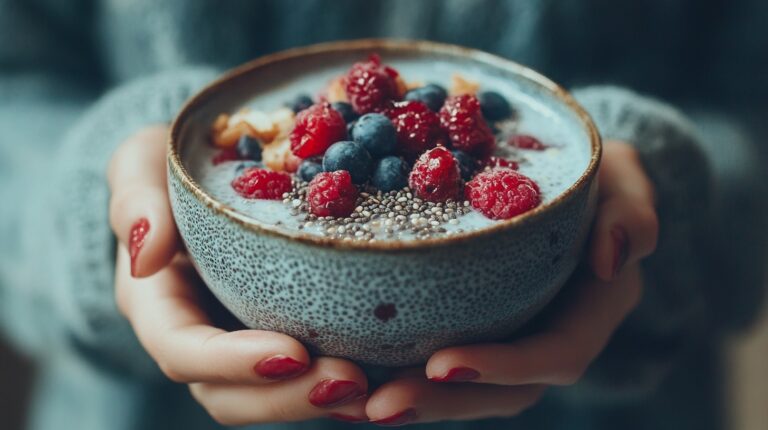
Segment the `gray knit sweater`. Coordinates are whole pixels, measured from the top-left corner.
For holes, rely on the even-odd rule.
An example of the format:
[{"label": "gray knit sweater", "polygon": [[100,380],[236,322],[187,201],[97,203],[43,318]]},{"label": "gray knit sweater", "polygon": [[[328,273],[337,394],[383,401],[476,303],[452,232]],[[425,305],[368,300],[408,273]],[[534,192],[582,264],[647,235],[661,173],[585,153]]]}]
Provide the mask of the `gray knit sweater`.
[{"label": "gray knit sweater", "polygon": [[[764,270],[765,204],[761,150],[749,143],[768,136],[752,119],[768,113],[768,33],[762,29],[768,17],[768,3],[760,1],[690,0],[653,0],[637,2],[526,0],[335,0],[164,0],[0,0],[0,293],[0,329],[22,349],[38,359],[42,368],[32,426],[41,429],[105,429],[216,428],[182,388],[166,381],[140,347],[127,323],[116,311],[113,294],[114,238],[109,229],[105,169],[114,147],[143,125],[169,121],[187,96],[227,67],[275,50],[327,40],[377,36],[430,39],[478,47],[526,64],[575,89],[576,96],[593,116],[604,137],[634,143],[657,189],[661,227],[659,250],[644,266],[648,286],[642,303],[622,327],[583,381],[570,389],[553,389],[540,405],[516,420],[440,426],[446,428],[632,428],[718,428],[716,345],[724,334],[749,322],[758,306]],[[278,428],[340,428],[339,424],[313,422]]]}]

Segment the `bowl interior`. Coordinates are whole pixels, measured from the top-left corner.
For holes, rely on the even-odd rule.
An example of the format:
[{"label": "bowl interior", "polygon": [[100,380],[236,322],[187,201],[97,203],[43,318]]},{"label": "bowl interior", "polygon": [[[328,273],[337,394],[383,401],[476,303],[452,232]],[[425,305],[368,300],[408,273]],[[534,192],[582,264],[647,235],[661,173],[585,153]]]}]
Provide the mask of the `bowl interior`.
[{"label": "bowl interior", "polygon": [[547,142],[567,140],[567,145],[575,146],[572,174],[562,192],[545,197],[544,203],[534,210],[510,220],[491,223],[481,233],[524,221],[558,202],[569,192],[565,189],[583,186],[595,172],[600,153],[599,137],[589,117],[562,88],[535,72],[507,60],[475,50],[427,42],[364,40],[349,42],[339,42],[296,49],[265,57],[235,69],[206,88],[188,103],[173,126],[171,145],[171,168],[176,167],[186,183],[192,186],[197,196],[247,226],[291,236],[273,225],[250,217],[237,208],[217,201],[196,182],[195,177],[202,164],[209,162],[213,150],[208,143],[208,133],[211,124],[220,113],[232,113],[246,106],[260,110],[271,111],[283,105],[285,101],[300,93],[313,93],[325,87],[329,80],[343,73],[355,62],[367,57],[372,52],[379,53],[384,63],[391,65],[409,82],[435,82],[448,86],[452,75],[456,73],[481,84],[481,88],[501,91],[520,112],[524,127],[534,127],[538,137]]}]

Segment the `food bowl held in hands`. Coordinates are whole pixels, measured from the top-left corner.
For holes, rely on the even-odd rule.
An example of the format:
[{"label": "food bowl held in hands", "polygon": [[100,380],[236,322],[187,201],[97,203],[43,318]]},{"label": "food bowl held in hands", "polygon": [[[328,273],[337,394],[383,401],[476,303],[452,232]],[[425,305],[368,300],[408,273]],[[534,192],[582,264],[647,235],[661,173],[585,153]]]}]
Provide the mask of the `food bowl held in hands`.
[{"label": "food bowl held in hands", "polygon": [[[297,338],[317,354],[345,357],[368,364],[398,366],[422,363],[435,351],[447,346],[503,339],[541,310],[567,281],[581,256],[596,204],[596,172],[601,150],[599,135],[588,115],[566,91],[536,72],[504,59],[476,50],[428,42],[381,40],[360,40],[317,45],[273,54],[238,67],[199,92],[182,109],[172,126],[168,158],[169,193],[176,223],[191,258],[203,280],[222,304],[248,327],[281,332]],[[198,178],[199,153],[209,147],[210,126],[221,112],[235,112],[245,106],[275,106],[299,92],[314,91],[374,51],[405,78],[445,82],[454,71],[505,94],[518,112],[519,127],[529,126],[551,136],[554,149],[536,157],[555,157],[574,174],[551,172],[540,180],[544,199],[537,207],[510,219],[484,222],[443,235],[359,241],[318,234],[252,216],[240,206],[218,199]]]}]

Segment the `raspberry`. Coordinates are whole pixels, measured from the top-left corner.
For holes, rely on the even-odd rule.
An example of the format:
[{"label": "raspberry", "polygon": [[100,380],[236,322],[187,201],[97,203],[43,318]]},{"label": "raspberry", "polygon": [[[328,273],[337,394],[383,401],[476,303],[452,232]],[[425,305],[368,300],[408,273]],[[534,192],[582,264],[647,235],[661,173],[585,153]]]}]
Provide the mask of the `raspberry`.
[{"label": "raspberry", "polygon": [[548,147],[535,137],[528,135],[514,135],[509,138],[507,143],[511,146],[516,147],[522,149],[537,150],[538,151],[547,149]]},{"label": "raspberry", "polygon": [[236,148],[227,148],[221,150],[214,155],[212,159],[212,164],[217,165],[223,163],[223,162],[240,160],[240,156]]},{"label": "raspberry", "polygon": [[533,209],[540,203],[540,192],[536,183],[529,178],[511,169],[498,168],[479,173],[466,186],[466,195],[472,206],[490,219],[508,219]]},{"label": "raspberry", "polygon": [[329,146],[336,142],[346,138],[346,124],[342,116],[327,103],[320,103],[303,110],[297,114],[294,127],[290,135],[290,148],[294,155],[300,158],[308,158],[313,156],[322,155]]},{"label": "raspberry", "polygon": [[398,73],[390,67],[382,66],[378,55],[371,55],[368,61],[355,63],[348,72],[344,80],[346,94],[355,111],[360,114],[383,110],[391,101],[399,99],[399,94],[397,82]]},{"label": "raspberry", "polygon": [[491,156],[481,161],[482,168],[497,168],[495,167],[503,168],[507,168],[515,170],[518,170],[519,166],[518,162],[511,160],[494,156]]},{"label": "raspberry", "polygon": [[251,199],[258,199],[277,200],[282,199],[282,195],[292,190],[292,183],[291,178],[288,174],[259,168],[248,168],[239,176],[232,181],[231,185],[236,192],[243,197]]},{"label": "raspberry", "polygon": [[318,173],[311,181],[308,186],[307,197],[311,213],[317,216],[324,217],[324,216],[345,217],[351,214],[356,205],[358,194],[358,190],[352,182],[351,175],[346,171],[339,171]]},{"label": "raspberry", "polygon": [[457,96],[449,97],[440,111],[440,120],[442,128],[446,131],[453,147],[479,157],[487,156],[492,151],[495,144],[495,137],[482,115],[480,104],[477,98],[469,93]]},{"label": "raspberry", "polygon": [[443,147],[437,147],[426,152],[417,160],[412,169],[409,178],[409,184],[416,196],[425,200],[435,202],[445,201],[450,198],[458,198],[462,183],[458,163],[450,151]]},{"label": "raspberry", "polygon": [[397,132],[397,151],[408,158],[413,159],[428,150],[438,145],[443,145],[445,141],[444,134],[440,127],[440,121],[438,115],[427,107],[424,103],[418,101],[398,102],[386,112],[394,125]]}]

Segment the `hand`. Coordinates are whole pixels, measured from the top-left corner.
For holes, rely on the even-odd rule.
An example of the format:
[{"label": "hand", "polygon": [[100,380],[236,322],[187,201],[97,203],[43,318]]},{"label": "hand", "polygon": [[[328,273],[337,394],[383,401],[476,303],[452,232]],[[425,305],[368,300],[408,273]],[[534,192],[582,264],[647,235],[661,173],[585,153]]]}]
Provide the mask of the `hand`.
[{"label": "hand", "polygon": [[364,395],[367,391],[367,380],[363,372],[350,361],[322,356],[311,361],[307,350],[295,339],[278,333],[255,330],[226,331],[216,326],[203,308],[211,303],[200,299],[207,292],[187,258],[183,255],[168,201],[166,181],[165,143],[168,131],[165,126],[155,126],[141,131],[130,138],[117,150],[110,164],[108,175],[112,196],[110,207],[111,224],[120,242],[117,257],[115,286],[118,308],[129,320],[141,343],[163,372],[173,381],[189,384],[193,395],[219,423],[230,425],[303,420],[329,416],[353,420],[364,417]]},{"label": "hand", "polygon": [[616,328],[640,300],[642,288],[639,261],[653,251],[656,245],[658,225],[654,204],[653,187],[645,174],[634,149],[625,143],[607,142],[599,174],[599,207],[592,234],[588,258],[593,274],[585,278],[576,274],[558,301],[566,307],[558,312],[542,331],[509,343],[482,344],[447,348],[437,352],[428,360],[426,371],[408,370],[397,379],[382,386],[371,395],[366,406],[366,413],[372,421],[382,424],[398,424],[447,420],[464,420],[515,415],[534,404],[548,385],[567,385],[575,383],[604,348]]}]

